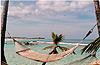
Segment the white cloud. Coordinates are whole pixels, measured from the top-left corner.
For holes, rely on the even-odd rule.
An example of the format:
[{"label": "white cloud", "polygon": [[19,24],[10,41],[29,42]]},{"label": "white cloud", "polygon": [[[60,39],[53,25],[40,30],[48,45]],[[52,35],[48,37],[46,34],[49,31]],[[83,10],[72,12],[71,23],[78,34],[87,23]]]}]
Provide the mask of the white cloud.
[{"label": "white cloud", "polygon": [[57,15],[55,14],[59,15],[59,13],[70,12],[70,11],[75,12],[77,11],[75,10],[81,10],[79,9],[84,10],[88,7],[89,4],[90,6],[91,2],[84,1],[78,0],[79,1],[74,0],[69,2],[67,2],[64,0],[40,0],[36,1],[35,6],[31,5],[33,4],[27,5],[26,5],[23,3],[21,3],[15,6],[10,6],[9,9],[9,15],[11,16],[24,17],[22,18],[29,16],[44,15]]},{"label": "white cloud", "polygon": [[23,17],[26,16],[33,14],[34,14],[34,12],[32,8],[34,6],[30,5],[27,5],[29,6],[22,4],[24,3],[20,3],[20,4],[17,5],[19,6],[9,6],[9,9],[8,14],[11,16]]},{"label": "white cloud", "polygon": [[54,0],[50,1],[46,0],[38,0],[36,4],[40,10],[43,10],[50,11],[48,10],[52,11],[50,10],[58,12],[69,11],[75,11],[77,9],[83,9],[84,11],[84,7],[85,8],[90,4],[92,4],[90,2],[86,1],[79,1],[81,0],[78,1],[74,0],[69,2],[68,0],[67,2],[64,0]]},{"label": "white cloud", "polygon": [[36,4],[40,10],[45,10],[49,11],[47,10],[54,11],[58,12],[57,11],[59,12],[60,11],[65,11],[66,10],[65,6],[66,8],[66,5],[64,1],[63,0],[61,1],[50,1],[44,0],[46,1],[42,0],[38,0]]}]

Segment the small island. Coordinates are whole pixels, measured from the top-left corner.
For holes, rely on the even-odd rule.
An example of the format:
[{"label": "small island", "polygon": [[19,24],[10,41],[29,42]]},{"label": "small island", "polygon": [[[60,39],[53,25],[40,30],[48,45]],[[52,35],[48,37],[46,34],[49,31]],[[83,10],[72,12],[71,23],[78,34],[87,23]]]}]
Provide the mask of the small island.
[{"label": "small island", "polygon": [[[44,39],[46,38],[40,37],[31,38],[27,37],[14,37],[12,38],[19,39]],[[5,39],[11,39],[11,37],[5,37]]]}]

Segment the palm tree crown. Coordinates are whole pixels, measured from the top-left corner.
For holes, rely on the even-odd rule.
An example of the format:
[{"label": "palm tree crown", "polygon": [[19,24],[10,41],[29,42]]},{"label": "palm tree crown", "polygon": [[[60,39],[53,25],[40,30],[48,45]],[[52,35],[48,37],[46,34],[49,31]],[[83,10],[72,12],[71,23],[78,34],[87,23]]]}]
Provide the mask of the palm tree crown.
[{"label": "palm tree crown", "polygon": [[53,43],[57,45],[57,44],[63,40],[63,35],[62,34],[58,35],[53,32],[52,31],[52,35]]}]

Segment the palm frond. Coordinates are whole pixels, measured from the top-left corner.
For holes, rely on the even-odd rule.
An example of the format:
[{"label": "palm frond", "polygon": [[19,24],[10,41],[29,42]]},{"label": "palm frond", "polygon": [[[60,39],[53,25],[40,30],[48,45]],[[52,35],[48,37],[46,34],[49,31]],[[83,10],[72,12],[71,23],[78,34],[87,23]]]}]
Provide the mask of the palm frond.
[{"label": "palm frond", "polygon": [[53,41],[56,39],[56,35],[53,31],[52,33],[52,37]]},{"label": "palm frond", "polygon": [[82,49],[82,53],[81,54],[85,53],[83,52],[90,53],[94,51],[97,52],[97,51],[100,47],[100,37],[96,38],[93,42],[90,43]]},{"label": "palm frond", "polygon": [[58,38],[58,39],[60,43],[63,39],[63,35],[61,33]]}]

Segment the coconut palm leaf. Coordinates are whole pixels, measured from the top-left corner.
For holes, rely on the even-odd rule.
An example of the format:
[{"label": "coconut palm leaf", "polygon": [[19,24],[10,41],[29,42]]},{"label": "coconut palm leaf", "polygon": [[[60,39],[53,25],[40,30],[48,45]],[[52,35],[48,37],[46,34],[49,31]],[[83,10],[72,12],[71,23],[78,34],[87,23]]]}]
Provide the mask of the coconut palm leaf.
[{"label": "coconut palm leaf", "polygon": [[52,49],[56,46],[53,45],[52,46],[48,46],[44,48],[43,49],[43,50]]},{"label": "coconut palm leaf", "polygon": [[100,47],[100,37],[97,38],[92,42],[86,46],[82,49],[82,53],[81,54],[85,53],[83,52],[90,53],[94,51],[97,52],[97,51]]},{"label": "coconut palm leaf", "polygon": [[57,44],[63,40],[63,35],[62,34],[58,35],[53,32],[52,33],[52,39],[55,45],[56,44]]},{"label": "coconut palm leaf", "polygon": [[61,33],[58,37],[58,41],[61,42],[63,39],[63,35]]},{"label": "coconut palm leaf", "polygon": [[53,31],[52,33],[52,37],[53,41],[56,39],[56,35]]}]

